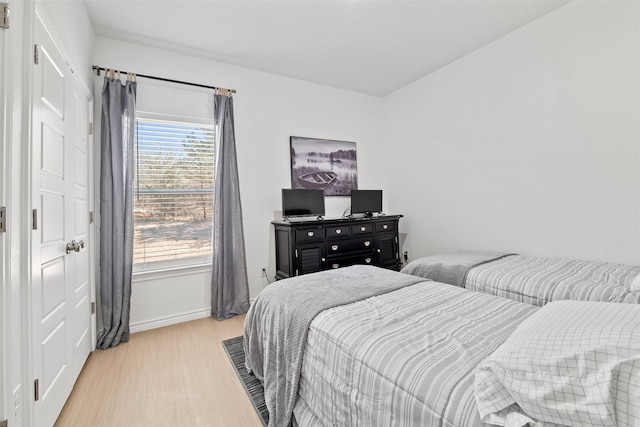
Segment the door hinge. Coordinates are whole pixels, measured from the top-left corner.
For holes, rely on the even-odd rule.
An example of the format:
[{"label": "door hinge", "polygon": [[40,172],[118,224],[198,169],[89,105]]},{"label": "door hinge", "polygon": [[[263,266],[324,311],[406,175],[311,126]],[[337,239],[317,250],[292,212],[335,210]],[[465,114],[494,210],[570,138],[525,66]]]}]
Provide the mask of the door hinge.
[{"label": "door hinge", "polygon": [[8,420],[2,420],[4,421],[0,421],[0,427],[8,427]]},{"label": "door hinge", "polygon": [[0,207],[0,233],[6,232],[6,207]]},{"label": "door hinge", "polygon": [[39,401],[40,396],[39,393],[39,379],[35,379],[37,380],[34,380],[34,399],[35,401]]},{"label": "door hinge", "polygon": [[94,213],[95,212],[91,211],[89,213],[89,222],[90,224],[94,222]]},{"label": "door hinge", "polygon": [[39,64],[39,46],[40,45],[36,44],[34,46],[34,64],[37,65]]},{"label": "door hinge", "polygon": [[32,228],[33,230],[37,230],[38,228],[38,213],[37,209],[33,209],[32,214]]},{"label": "door hinge", "polygon": [[[0,18],[0,28],[2,28],[9,29],[10,25],[10,8],[8,3],[4,2],[0,3],[0,13],[1,11]],[[2,426],[0,425],[0,427],[4,427]]]},{"label": "door hinge", "polygon": [[295,258],[298,258],[298,249],[295,249]]},{"label": "door hinge", "polygon": [[88,127],[88,133],[89,135],[93,135],[93,123],[91,122],[89,122]]},{"label": "door hinge", "polygon": [[92,302],[91,305],[91,314],[95,314],[96,312],[96,302]]}]

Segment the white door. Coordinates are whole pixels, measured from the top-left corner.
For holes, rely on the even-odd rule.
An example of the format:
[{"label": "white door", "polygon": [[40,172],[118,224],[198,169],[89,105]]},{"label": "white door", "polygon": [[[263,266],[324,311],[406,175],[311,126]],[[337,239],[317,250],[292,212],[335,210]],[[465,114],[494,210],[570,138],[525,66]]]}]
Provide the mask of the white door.
[{"label": "white door", "polygon": [[71,192],[73,207],[73,225],[71,231],[71,240],[77,242],[77,253],[74,249],[73,270],[71,287],[72,293],[72,334],[70,344],[73,357],[73,373],[74,383],[81,370],[93,345],[94,335],[91,331],[92,318],[91,307],[92,294],[91,289],[92,281],[90,277],[91,252],[89,248],[90,239],[89,226],[89,199],[90,195],[89,178],[91,157],[89,147],[89,127],[92,102],[88,97],[74,78],[72,82],[72,111],[74,115],[73,119],[72,130],[73,153],[71,166],[73,179],[73,187]]},{"label": "white door", "polygon": [[31,260],[31,294],[34,391],[34,426],[52,426],[56,420],[91,349],[91,325],[88,225],[89,218],[88,199],[89,190],[88,183],[88,129],[89,113],[87,98],[76,81],[64,58],[37,15],[34,31],[34,42],[38,47],[38,63],[34,66],[33,81],[33,114],[31,171],[32,175],[32,206],[35,210]]}]

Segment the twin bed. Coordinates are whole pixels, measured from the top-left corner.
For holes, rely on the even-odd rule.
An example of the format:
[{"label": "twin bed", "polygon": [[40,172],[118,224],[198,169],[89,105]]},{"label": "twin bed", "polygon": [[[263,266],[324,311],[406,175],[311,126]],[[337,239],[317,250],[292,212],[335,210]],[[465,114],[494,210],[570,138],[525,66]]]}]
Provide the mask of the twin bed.
[{"label": "twin bed", "polygon": [[455,253],[431,256],[413,261],[403,268],[403,272],[433,280],[464,287],[471,290],[504,297],[529,304],[540,306],[555,300],[569,300],[598,301],[640,304],[640,266],[635,266],[589,261],[536,257],[494,252],[461,251]]},{"label": "twin bed", "polygon": [[[513,289],[501,285],[499,280],[491,293],[467,289],[473,277],[475,289],[480,289],[482,276],[501,277],[498,266],[504,263],[507,282],[512,282],[514,254],[466,253],[408,264],[413,274],[400,273],[369,266],[355,266],[282,280],[266,288],[255,301],[246,317],[244,343],[247,368],[263,382],[271,426],[301,425],[306,426],[371,426],[602,425],[640,425],[640,304],[613,304],[594,300],[637,302],[636,279],[640,274],[640,267],[610,266],[572,266],[569,273],[553,275],[535,274],[542,289],[534,290],[530,281]],[[581,296],[588,301],[567,300],[566,296]],[[615,292],[599,289],[602,282]],[[593,286],[582,286],[590,276]],[[581,280],[566,279],[578,275]]]}]

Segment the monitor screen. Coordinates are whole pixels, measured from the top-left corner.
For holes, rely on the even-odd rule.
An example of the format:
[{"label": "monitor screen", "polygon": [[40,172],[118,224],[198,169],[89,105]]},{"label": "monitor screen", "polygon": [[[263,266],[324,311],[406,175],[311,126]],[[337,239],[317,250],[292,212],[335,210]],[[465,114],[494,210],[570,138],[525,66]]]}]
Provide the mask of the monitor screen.
[{"label": "monitor screen", "polygon": [[362,213],[377,213],[382,212],[382,190],[351,190],[351,214]]},{"label": "monitor screen", "polygon": [[325,214],[324,195],[324,190],[298,189],[282,189],[282,209],[284,217],[295,216],[322,216]]}]

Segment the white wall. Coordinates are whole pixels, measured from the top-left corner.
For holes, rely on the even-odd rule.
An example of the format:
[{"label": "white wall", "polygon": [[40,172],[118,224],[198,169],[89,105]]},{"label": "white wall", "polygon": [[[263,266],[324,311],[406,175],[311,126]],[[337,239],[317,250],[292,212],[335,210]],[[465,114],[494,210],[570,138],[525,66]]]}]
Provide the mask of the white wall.
[{"label": "white wall", "polygon": [[[49,11],[52,18],[61,21],[56,30],[65,40],[77,40],[68,49],[84,59],[76,60],[87,73],[86,51],[91,48],[95,65],[238,89],[235,101],[238,154],[251,296],[255,297],[265,284],[258,271],[266,263],[272,276],[274,271],[273,232],[269,222],[280,215],[280,189],[290,187],[289,136],[296,135],[357,141],[360,188],[383,188],[386,212],[406,214],[400,226],[413,257],[460,248],[479,248],[637,263],[640,243],[638,92],[638,16],[636,3],[574,2],[496,41],[381,100],[367,96],[164,50],[98,37],[90,47],[73,31],[86,31],[86,21],[75,27],[67,20],[80,13],[57,9]],[[209,306],[208,271],[188,272],[189,290],[185,292],[184,280],[137,276],[134,281],[131,320],[133,331],[205,314]],[[349,203],[348,198],[327,198],[327,215],[339,216]],[[176,95],[174,105],[181,110],[193,107],[187,96]],[[184,298],[177,312],[164,302]],[[154,82],[139,79],[141,96]],[[102,79],[94,78],[98,105]]]},{"label": "white wall", "polygon": [[[267,284],[260,276],[260,266],[267,265],[271,278],[275,273],[274,235],[270,221],[280,217],[282,188],[290,188],[289,136],[294,135],[353,141],[357,142],[359,183],[362,188],[380,188],[386,181],[387,169],[378,167],[387,154],[379,149],[382,143],[380,114],[382,110],[382,100],[371,96],[326,87],[298,80],[159,49],[97,37],[94,58],[96,65],[168,78],[237,89],[234,101],[237,151],[250,291],[252,298]],[[210,305],[209,272],[200,272],[185,279],[180,277],[154,282],[141,275],[134,277],[132,294],[131,329],[135,331],[164,324],[190,318],[196,313],[206,313]],[[344,197],[327,197],[326,202],[327,216],[340,216],[349,205],[349,199]],[[171,102],[179,109],[193,110],[187,96],[179,93],[190,89],[177,87]],[[140,104],[146,87],[159,84],[141,77],[138,81]],[[170,313],[166,301],[174,301],[179,308]],[[97,107],[101,102],[98,88],[95,92]],[[97,89],[101,84],[101,78],[95,78]],[[188,280],[190,288],[184,290]],[[191,304],[183,304],[187,299]]]},{"label": "white wall", "polygon": [[640,116],[639,19],[638,2],[575,2],[559,9],[388,96],[384,101],[385,139],[393,142],[391,203],[396,211],[407,214],[402,227],[407,233],[406,247],[411,248],[413,258],[440,252],[465,248],[516,251],[527,254],[593,259],[625,263],[640,263]]},{"label": "white wall", "polygon": [[37,0],[38,7],[44,13],[45,23],[49,25],[53,35],[75,74],[88,88],[92,88],[92,78],[91,61],[93,54],[93,44],[95,35],[84,1],[52,0]]}]

